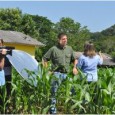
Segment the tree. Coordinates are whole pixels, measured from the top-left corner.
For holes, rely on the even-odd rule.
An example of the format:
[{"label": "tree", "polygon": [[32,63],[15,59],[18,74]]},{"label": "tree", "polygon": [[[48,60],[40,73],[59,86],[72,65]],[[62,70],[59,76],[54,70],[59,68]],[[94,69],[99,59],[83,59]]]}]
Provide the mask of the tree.
[{"label": "tree", "polygon": [[24,33],[29,35],[33,37],[34,38],[38,38],[39,36],[39,34],[37,30],[36,29],[36,24],[34,20],[32,19],[31,15],[27,14],[24,14],[22,18],[21,29],[22,33],[23,31]]},{"label": "tree", "polygon": [[114,25],[102,31],[101,34],[103,34],[105,36],[114,36],[115,34],[115,23]]},{"label": "tree", "polygon": [[80,23],[75,23],[73,19],[69,18],[65,18],[63,16],[60,20],[60,22],[58,22],[55,26],[55,30],[56,28],[57,32],[63,32],[68,33],[71,34],[69,33],[74,34],[78,32],[80,27]]},{"label": "tree", "polygon": [[51,33],[53,32],[53,27],[54,23],[53,23],[48,19],[45,17],[40,16],[36,15],[31,15],[31,16],[35,23],[37,32],[39,33],[39,40],[45,44],[48,45],[50,45],[52,37]]},{"label": "tree", "polygon": [[5,30],[14,30],[12,31],[16,30],[14,31],[20,31],[20,27],[22,15],[21,9],[20,11],[18,8],[16,8],[8,9],[10,8],[4,9],[1,8],[0,11],[0,29]]},{"label": "tree", "polygon": [[111,55],[114,51],[115,53],[115,46],[114,48],[115,44],[115,25],[111,26],[111,27],[106,29],[101,32],[99,32],[91,33],[91,39],[94,41],[97,51],[100,51],[101,49],[102,52],[110,54]]},{"label": "tree", "polygon": [[56,23],[55,28],[55,30],[58,34],[59,32],[63,32],[67,33],[68,37],[69,41],[68,39],[68,44],[72,46],[74,50],[81,51],[83,51],[83,46],[85,41],[88,40],[89,40],[90,36],[89,30],[88,30],[86,26],[82,27],[81,27],[80,23],[76,22],[72,19],[67,17],[68,18],[64,18],[64,17],[60,19],[60,22]]}]

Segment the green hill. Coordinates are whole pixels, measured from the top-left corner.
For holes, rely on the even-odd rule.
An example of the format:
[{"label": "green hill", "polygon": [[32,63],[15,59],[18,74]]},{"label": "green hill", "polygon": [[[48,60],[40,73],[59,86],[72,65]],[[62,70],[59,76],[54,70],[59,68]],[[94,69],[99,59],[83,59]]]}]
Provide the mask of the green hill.
[{"label": "green hill", "polygon": [[100,49],[101,51],[109,54],[113,56],[114,59],[115,57],[115,25],[112,26],[100,32],[91,33],[91,38],[94,42],[96,46],[96,48],[99,52]]}]

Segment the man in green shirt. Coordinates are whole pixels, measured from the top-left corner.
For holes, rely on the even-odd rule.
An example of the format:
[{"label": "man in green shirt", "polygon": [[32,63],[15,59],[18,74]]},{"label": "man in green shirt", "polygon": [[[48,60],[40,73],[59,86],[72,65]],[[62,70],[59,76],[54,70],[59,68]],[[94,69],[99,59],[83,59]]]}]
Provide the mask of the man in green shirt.
[{"label": "man in green shirt", "polygon": [[59,34],[58,35],[58,44],[55,46],[51,47],[48,51],[43,57],[43,64],[46,68],[47,66],[47,61],[50,61],[51,59],[52,65],[52,71],[56,77],[57,79],[58,77],[58,81],[54,80],[53,79],[51,86],[52,84],[52,90],[51,95],[52,93],[52,98],[51,103],[53,106],[50,111],[51,114],[56,113],[56,109],[55,105],[56,103],[55,95],[58,88],[58,87],[63,80],[66,79],[67,73],[69,71],[69,67],[72,62],[73,62],[73,74],[77,74],[78,72],[76,68],[77,60],[75,57],[74,51],[73,51],[72,47],[67,45],[67,35],[65,33],[61,33]]}]

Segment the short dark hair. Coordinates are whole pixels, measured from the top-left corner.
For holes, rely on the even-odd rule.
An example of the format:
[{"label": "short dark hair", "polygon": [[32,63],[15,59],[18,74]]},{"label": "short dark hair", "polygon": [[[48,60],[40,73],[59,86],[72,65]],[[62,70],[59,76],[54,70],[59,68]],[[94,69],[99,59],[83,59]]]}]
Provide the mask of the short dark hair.
[{"label": "short dark hair", "polygon": [[3,44],[4,43],[3,39],[0,38],[1,43]]},{"label": "short dark hair", "polygon": [[65,33],[59,33],[58,35],[58,39],[62,39],[60,38],[66,35],[67,37],[67,34]]}]

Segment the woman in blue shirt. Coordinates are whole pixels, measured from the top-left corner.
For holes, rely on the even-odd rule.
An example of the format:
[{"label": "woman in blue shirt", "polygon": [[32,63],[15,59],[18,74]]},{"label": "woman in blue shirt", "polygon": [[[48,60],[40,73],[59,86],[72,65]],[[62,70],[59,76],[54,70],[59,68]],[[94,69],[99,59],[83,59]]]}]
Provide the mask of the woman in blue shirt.
[{"label": "woman in blue shirt", "polygon": [[86,42],[84,46],[84,52],[80,57],[78,60],[77,68],[78,67],[79,67],[87,78],[88,83],[89,82],[93,81],[97,81],[98,80],[97,69],[97,65],[101,65],[103,62],[103,58],[101,54],[101,52],[99,52],[99,55],[96,54],[94,46],[91,42]]}]

